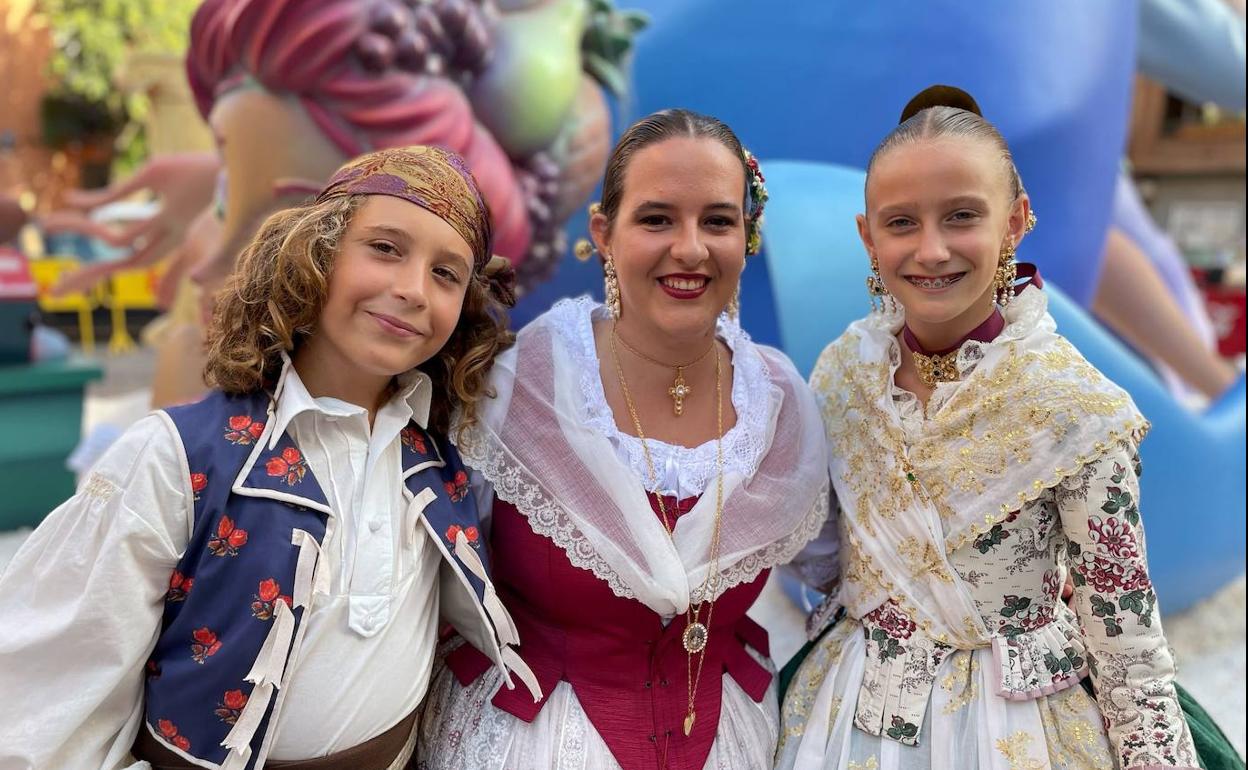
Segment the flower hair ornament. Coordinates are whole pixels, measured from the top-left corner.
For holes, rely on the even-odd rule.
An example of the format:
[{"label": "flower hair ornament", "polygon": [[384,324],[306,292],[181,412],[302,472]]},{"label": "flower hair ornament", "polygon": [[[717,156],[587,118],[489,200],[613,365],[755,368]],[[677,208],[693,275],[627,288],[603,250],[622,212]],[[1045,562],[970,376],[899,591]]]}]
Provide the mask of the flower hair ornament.
[{"label": "flower hair ornament", "polygon": [[761,168],[755,156],[749,150],[742,148],[743,155],[747,170],[748,206],[746,232],[746,256],[757,254],[761,248],[761,232],[765,205],[769,198]]}]

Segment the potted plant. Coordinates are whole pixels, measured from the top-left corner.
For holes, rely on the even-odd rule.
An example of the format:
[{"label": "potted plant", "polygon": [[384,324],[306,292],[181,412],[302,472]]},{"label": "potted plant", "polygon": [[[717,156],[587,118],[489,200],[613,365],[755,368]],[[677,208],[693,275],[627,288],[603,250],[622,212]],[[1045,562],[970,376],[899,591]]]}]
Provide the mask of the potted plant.
[{"label": "potted plant", "polygon": [[144,92],[124,93],[115,83],[127,55],[138,52],[168,52],[181,55],[187,47],[190,20],[199,0],[42,0],[39,8],[53,34],[54,47],[49,63],[51,86],[41,101],[43,140],[48,146],[65,151],[81,164],[83,186],[92,187],[105,185],[115,160],[132,167],[146,155],[141,123],[148,106]]}]

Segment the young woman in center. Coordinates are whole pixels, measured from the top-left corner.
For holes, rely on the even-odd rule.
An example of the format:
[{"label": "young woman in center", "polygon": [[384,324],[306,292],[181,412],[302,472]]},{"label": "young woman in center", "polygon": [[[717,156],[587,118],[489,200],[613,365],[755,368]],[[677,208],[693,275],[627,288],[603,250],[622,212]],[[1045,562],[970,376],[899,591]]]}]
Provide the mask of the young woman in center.
[{"label": "young woman in center", "polygon": [[601,204],[592,209],[591,232],[605,271],[606,305],[584,298],[562,301],[521,331],[514,347],[498,359],[489,381],[498,397],[483,403],[478,423],[459,439],[460,454],[475,473],[483,514],[490,511],[495,583],[513,617],[544,698],[513,697],[473,647],[453,643],[434,679],[422,718],[420,768],[750,769],[771,766],[778,735],[778,713],[766,632],[746,616],[773,566],[789,561],[817,532],[826,517],[829,491],[823,431],[815,401],[784,355],[752,343],[736,321],[735,300],[747,253],[756,250],[765,193],[758,167],[729,128],[718,120],[681,109],[651,114],[625,131],[608,161]]}]

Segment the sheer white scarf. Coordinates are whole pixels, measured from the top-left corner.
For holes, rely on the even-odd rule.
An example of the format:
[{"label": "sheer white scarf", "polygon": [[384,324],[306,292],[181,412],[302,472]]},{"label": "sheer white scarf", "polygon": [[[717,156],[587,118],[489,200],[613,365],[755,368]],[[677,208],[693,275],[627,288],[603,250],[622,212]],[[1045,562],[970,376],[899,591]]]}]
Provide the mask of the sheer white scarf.
[{"label": "sheer white scarf", "polygon": [[[495,494],[525,514],[535,532],[551,539],[576,564],[605,581],[617,596],[636,599],[664,617],[685,611],[708,575],[716,500],[710,490],[679,520],[671,538],[647,502],[644,479],[622,460],[609,440],[586,422],[580,366],[546,313],[520,331],[515,345],[496,360],[490,382],[498,397],[485,401],[478,423],[457,442],[464,461],[494,485]],[[829,483],[826,443],[818,407],[805,383],[782,353],[747,342],[739,345],[733,357],[760,356],[769,375],[770,418],[765,435],[766,449],[754,473],[747,477],[738,470],[725,470],[719,583],[713,599],[733,586],[752,580],[764,569],[788,562],[819,530],[828,513]]]}]

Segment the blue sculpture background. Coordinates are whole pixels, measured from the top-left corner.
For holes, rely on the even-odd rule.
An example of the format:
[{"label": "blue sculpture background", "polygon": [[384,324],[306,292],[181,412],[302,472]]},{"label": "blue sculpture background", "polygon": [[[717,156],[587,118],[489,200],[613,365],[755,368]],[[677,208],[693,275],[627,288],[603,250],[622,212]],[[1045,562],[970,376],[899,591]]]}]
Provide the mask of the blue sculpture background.
[{"label": "blue sculpture background", "polygon": [[[1100,255],[1111,214],[1116,176],[1124,142],[1135,65],[1136,0],[1055,0],[1045,3],[974,4],[958,0],[792,3],[760,3],[749,0],[634,0],[627,5],[648,11],[653,24],[638,38],[632,101],[621,108],[617,125],[666,106],[685,106],[726,120],[761,159],[771,195],[761,256],[751,259],[742,284],[742,323],[757,341],[781,346],[806,373],[821,348],[868,308],[863,283],[867,265],[852,220],[862,207],[863,169],[877,142],[894,126],[901,108],[915,92],[932,83],[949,83],[969,90],[1008,139],[1041,225],[1024,242],[1020,258],[1040,265],[1059,327],[1103,372],[1128,389],[1155,428],[1143,447],[1142,502],[1155,581],[1166,611],[1180,610],[1244,571],[1244,381],[1204,415],[1195,415],[1174,400],[1149,369],[1084,312],[1100,276]],[[601,268],[567,259],[553,280],[526,297],[516,311],[521,324],[561,297],[592,291],[601,297]]]}]

